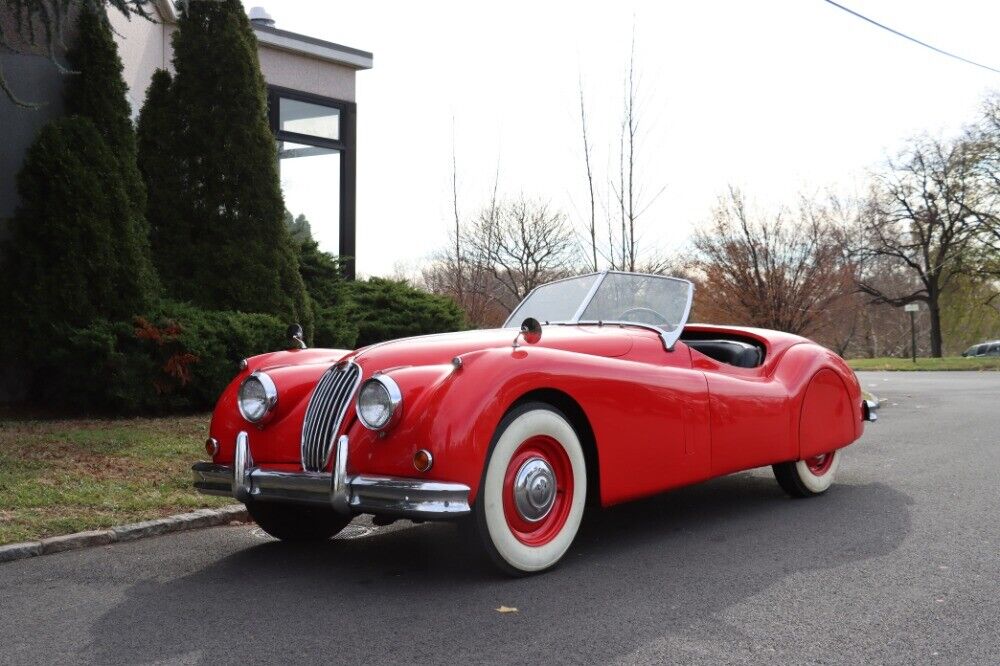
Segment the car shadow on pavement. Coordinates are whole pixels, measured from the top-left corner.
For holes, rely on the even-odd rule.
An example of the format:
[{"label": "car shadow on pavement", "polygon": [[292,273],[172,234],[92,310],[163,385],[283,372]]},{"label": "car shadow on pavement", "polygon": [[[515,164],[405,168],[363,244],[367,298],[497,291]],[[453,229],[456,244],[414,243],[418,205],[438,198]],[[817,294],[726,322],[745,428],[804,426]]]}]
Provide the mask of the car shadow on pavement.
[{"label": "car shadow on pavement", "polygon": [[[772,480],[755,473],[739,474],[591,514],[561,566],[546,574],[519,579],[502,578],[486,564],[470,556],[453,525],[428,524],[309,546],[263,541],[177,579],[137,581],[121,602],[94,623],[92,643],[83,652],[96,663],[109,663],[128,653],[133,660],[199,662],[318,660],[324,656],[347,662],[466,660],[533,663],[558,650],[559,661],[603,662],[627,654],[651,640],[707,618],[791,576],[850,566],[891,553],[910,531],[909,497],[883,484],[838,485],[820,499],[788,500]],[[509,616],[495,612],[502,605],[519,608]],[[152,622],[156,636],[144,635]]]}]

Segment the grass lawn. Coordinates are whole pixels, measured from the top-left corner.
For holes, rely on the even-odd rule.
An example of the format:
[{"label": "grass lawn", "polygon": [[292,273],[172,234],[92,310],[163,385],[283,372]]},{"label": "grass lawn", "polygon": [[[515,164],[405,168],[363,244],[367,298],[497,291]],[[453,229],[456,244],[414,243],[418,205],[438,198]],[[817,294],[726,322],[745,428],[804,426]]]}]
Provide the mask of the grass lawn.
[{"label": "grass lawn", "polygon": [[911,359],[889,358],[857,359],[847,360],[848,365],[854,370],[885,371],[911,371],[916,370],[939,371],[964,370],[975,371],[993,371],[1000,370],[1000,357],[965,358],[961,357],[929,358],[918,358],[915,364]]},{"label": "grass lawn", "polygon": [[207,434],[209,414],[194,416],[105,420],[34,420],[0,416],[0,544],[119,525],[233,502],[224,498],[199,495],[192,489],[190,467],[196,460],[205,458],[203,446]]}]

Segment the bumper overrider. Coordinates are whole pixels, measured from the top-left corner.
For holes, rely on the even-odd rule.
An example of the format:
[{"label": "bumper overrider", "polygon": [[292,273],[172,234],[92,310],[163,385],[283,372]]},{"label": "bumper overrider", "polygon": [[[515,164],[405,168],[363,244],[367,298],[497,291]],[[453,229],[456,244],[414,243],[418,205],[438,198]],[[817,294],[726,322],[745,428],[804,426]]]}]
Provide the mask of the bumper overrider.
[{"label": "bumper overrider", "polygon": [[347,474],[348,438],[345,434],[337,440],[333,472],[292,472],[268,470],[254,466],[250,453],[248,434],[241,431],[237,437],[233,465],[221,465],[208,462],[198,462],[192,467],[195,488],[201,493],[233,497],[241,502],[258,501],[286,502],[310,505],[332,506],[338,512],[346,515],[365,513],[412,518],[420,520],[439,520],[455,518],[471,513],[468,501],[470,488],[464,484],[398,477]]}]

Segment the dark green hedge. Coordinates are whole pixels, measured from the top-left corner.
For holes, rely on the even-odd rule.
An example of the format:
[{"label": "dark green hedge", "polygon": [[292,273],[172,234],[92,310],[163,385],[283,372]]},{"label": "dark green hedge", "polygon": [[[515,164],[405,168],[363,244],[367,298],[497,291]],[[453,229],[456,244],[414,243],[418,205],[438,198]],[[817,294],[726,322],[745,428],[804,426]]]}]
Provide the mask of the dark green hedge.
[{"label": "dark green hedge", "polygon": [[83,328],[62,327],[58,341],[45,350],[36,350],[35,373],[31,398],[38,404],[75,411],[93,411],[120,414],[169,412],[211,408],[224,388],[237,373],[240,360],[249,356],[287,347],[285,323],[270,315],[232,312],[205,312],[186,304],[167,303],[156,316],[138,317],[132,322],[96,321]]},{"label": "dark green hedge", "polygon": [[345,298],[335,313],[355,326],[356,334],[352,346],[358,348],[386,340],[412,336],[460,330],[466,326],[463,312],[451,299],[427,293],[411,286],[407,282],[374,277],[367,280],[345,283]]}]

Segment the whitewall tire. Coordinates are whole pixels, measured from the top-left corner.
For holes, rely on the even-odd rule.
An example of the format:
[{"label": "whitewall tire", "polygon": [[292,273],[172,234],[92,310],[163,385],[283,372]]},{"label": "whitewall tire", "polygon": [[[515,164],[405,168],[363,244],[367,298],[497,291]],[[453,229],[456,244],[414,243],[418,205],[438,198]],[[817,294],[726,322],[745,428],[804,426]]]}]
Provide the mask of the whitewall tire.
[{"label": "whitewall tire", "polygon": [[842,453],[839,449],[832,452],[797,461],[777,464],[773,466],[775,476],[780,486],[792,497],[809,497],[824,493],[834,482]]},{"label": "whitewall tire", "polygon": [[543,571],[556,565],[571,545],[578,531],[583,516],[587,494],[586,462],[581,442],[575,430],[563,414],[545,403],[528,403],[515,409],[501,421],[487,457],[484,473],[474,508],[476,529],[480,542],[496,565],[509,574],[521,575]]}]

